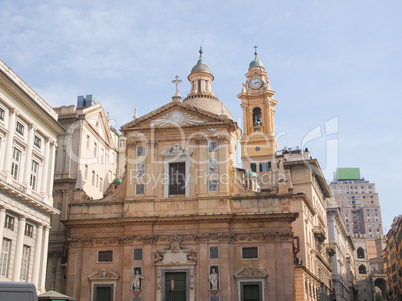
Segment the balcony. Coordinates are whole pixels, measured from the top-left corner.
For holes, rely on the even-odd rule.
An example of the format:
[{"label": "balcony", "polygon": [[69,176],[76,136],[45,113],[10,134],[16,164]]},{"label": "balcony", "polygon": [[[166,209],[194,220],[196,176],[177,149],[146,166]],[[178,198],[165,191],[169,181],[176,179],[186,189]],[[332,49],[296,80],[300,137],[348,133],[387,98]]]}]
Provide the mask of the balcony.
[{"label": "balcony", "polygon": [[321,243],[325,241],[326,237],[326,234],[324,228],[321,226],[316,226],[313,228],[313,232],[315,236]]}]

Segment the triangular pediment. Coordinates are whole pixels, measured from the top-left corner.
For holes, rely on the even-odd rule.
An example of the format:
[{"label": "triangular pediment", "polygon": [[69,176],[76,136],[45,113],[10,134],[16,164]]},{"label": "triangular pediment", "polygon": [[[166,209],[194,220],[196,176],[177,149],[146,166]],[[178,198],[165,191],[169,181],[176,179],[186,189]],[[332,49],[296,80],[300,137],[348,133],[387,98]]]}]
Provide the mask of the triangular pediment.
[{"label": "triangular pediment", "polygon": [[268,276],[268,273],[262,269],[258,267],[254,266],[247,266],[249,267],[244,267],[237,270],[234,274],[235,278],[264,278]]},{"label": "triangular pediment", "polygon": [[226,116],[222,116],[197,108],[191,106],[184,103],[172,102],[155,110],[122,126],[122,130],[125,131],[136,128],[147,128],[154,127],[158,128],[169,127],[184,127],[208,124],[213,123],[231,122]]},{"label": "triangular pediment", "polygon": [[110,145],[113,145],[113,142],[112,137],[110,133],[109,123],[105,114],[104,111],[100,105],[95,105],[95,106],[87,108],[84,110],[85,116],[85,118],[89,126],[91,126],[99,135],[104,141]]}]

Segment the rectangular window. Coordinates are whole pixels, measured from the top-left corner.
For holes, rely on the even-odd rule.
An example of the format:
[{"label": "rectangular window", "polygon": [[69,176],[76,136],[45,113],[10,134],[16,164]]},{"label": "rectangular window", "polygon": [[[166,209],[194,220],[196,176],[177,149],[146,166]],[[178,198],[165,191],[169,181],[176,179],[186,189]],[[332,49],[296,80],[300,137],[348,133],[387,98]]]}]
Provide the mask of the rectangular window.
[{"label": "rectangular window", "polygon": [[24,245],[23,248],[23,254],[22,258],[21,267],[20,280],[27,281],[28,281],[29,262],[31,247]]},{"label": "rectangular window", "polygon": [[268,162],[260,162],[259,166],[260,170],[260,172],[264,172],[273,170],[272,169],[272,166],[270,161]]},{"label": "rectangular window", "polygon": [[11,172],[12,177],[16,180],[18,180],[20,166],[21,158],[21,151],[16,148],[14,148],[13,151],[12,165]]},{"label": "rectangular window", "polygon": [[104,162],[104,150],[105,149],[101,148],[101,159],[100,157],[101,160],[102,165]]},{"label": "rectangular window", "polygon": [[17,120],[16,131],[16,132],[20,134],[20,135],[24,135],[24,125],[23,125],[19,122]]},{"label": "rectangular window", "polygon": [[24,235],[32,238],[33,236],[33,225],[26,223],[25,227],[25,231]]},{"label": "rectangular window", "polygon": [[90,141],[90,137],[91,136],[87,135],[86,140],[86,149],[89,150]]},{"label": "rectangular window", "polygon": [[97,155],[97,144],[98,143],[94,142],[94,147],[93,152],[95,158]]},{"label": "rectangular window", "polygon": [[34,160],[32,160],[31,173],[30,182],[30,186],[31,186],[33,190],[37,190],[38,181],[39,171],[39,163]]},{"label": "rectangular window", "polygon": [[113,251],[98,251],[98,262],[109,262],[113,261]]},{"label": "rectangular window", "polygon": [[218,191],[218,180],[209,180],[208,183],[208,191],[210,192],[214,192]]},{"label": "rectangular window", "polygon": [[138,261],[142,260],[143,253],[142,252],[142,248],[134,248],[133,253],[133,260],[138,260]]},{"label": "rectangular window", "polygon": [[250,167],[251,171],[256,172],[257,172],[257,168],[256,163],[250,163]]},{"label": "rectangular window", "polygon": [[104,179],[100,178],[99,183],[99,190],[102,191],[103,184],[103,180]]},{"label": "rectangular window", "polygon": [[85,165],[84,170],[84,179],[87,180],[88,176],[88,165]]},{"label": "rectangular window", "polygon": [[40,149],[41,147],[41,140],[42,142],[41,138],[35,135],[34,140],[34,144],[36,147]]},{"label": "rectangular window", "polygon": [[94,187],[95,183],[95,171],[92,171],[92,184]]},{"label": "rectangular window", "polygon": [[6,215],[5,223],[4,227],[7,229],[9,229],[13,231],[14,229],[14,221],[15,221],[14,217],[10,216],[11,215]]},{"label": "rectangular window", "polygon": [[242,259],[258,259],[258,247],[243,247],[241,248],[242,252]]},{"label": "rectangular window", "polygon": [[96,176],[96,187],[98,188],[99,181],[99,177],[97,174]]},{"label": "rectangular window", "polygon": [[0,108],[0,120],[3,121],[4,121],[5,113],[4,109]]},{"label": "rectangular window", "polygon": [[0,258],[0,275],[4,277],[8,277],[9,262],[11,246],[11,240],[4,238],[3,238],[1,251]]},{"label": "rectangular window", "polygon": [[136,151],[137,157],[145,156],[146,154],[146,146],[142,145],[138,146],[137,145]]},{"label": "rectangular window", "polygon": [[136,195],[143,195],[145,191],[145,184],[136,184]]},{"label": "rectangular window", "polygon": [[169,195],[185,195],[185,164],[186,163],[183,162],[179,163],[169,163]]},{"label": "rectangular window", "polygon": [[219,247],[215,246],[214,247],[210,247],[209,250],[209,258],[212,259],[218,259],[219,257]]},{"label": "rectangular window", "polygon": [[213,153],[218,151],[218,142],[216,141],[210,141],[208,145],[208,149],[209,153]]}]

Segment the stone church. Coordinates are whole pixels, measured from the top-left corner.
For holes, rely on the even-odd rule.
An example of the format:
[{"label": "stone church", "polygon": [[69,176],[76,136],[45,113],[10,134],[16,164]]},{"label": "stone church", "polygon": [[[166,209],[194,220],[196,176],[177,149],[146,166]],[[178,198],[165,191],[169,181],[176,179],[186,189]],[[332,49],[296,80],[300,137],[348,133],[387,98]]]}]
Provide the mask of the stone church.
[{"label": "stone church", "polygon": [[[277,158],[278,148],[274,133],[274,108],[276,104],[263,63],[256,57],[251,61],[243,86],[239,86],[244,123],[242,132],[230,112],[212,91],[213,74],[205,63],[200,49],[200,58],[188,77],[192,90],[183,100],[176,88],[176,94],[163,106],[124,125],[121,129],[127,141],[125,173],[121,181],[114,181],[110,194],[103,199],[95,200],[88,199],[83,190],[76,190],[74,199],[69,206],[69,214],[64,223],[69,230],[66,281],[66,293],[78,301],[100,300],[163,301],[167,300],[204,301],[295,300],[295,263],[302,265],[301,259],[295,258],[294,231],[292,224],[299,216],[298,211],[292,211],[292,188],[290,167]],[[300,300],[317,300],[320,279],[314,275],[313,253],[302,248],[306,259],[311,257],[311,269],[304,267],[299,290]],[[238,141],[241,146],[242,169],[237,167],[236,156]],[[300,167],[300,186],[305,187],[304,176],[313,174]],[[301,208],[310,199],[297,190]],[[329,291],[330,283],[326,282],[322,290]],[[320,246],[325,239],[325,233],[321,233]],[[320,203],[325,204],[325,192]],[[326,186],[320,181],[317,187]],[[330,275],[330,267],[325,272]]]}]

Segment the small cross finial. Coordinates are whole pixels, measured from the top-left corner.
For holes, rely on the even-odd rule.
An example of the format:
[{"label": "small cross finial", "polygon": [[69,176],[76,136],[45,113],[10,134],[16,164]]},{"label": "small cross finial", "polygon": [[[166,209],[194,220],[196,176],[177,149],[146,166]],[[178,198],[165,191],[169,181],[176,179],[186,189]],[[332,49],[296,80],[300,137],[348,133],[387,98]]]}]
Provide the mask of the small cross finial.
[{"label": "small cross finial", "polygon": [[178,78],[180,77],[177,74],[175,77],[175,80],[171,80],[173,81],[171,82],[176,84],[176,91],[174,96],[177,97],[175,96],[180,96],[179,91],[179,83],[182,83],[182,80]]},{"label": "small cross finial", "polygon": [[200,59],[202,59],[202,55],[203,51],[202,49],[202,45],[201,44],[199,52],[200,54]]},{"label": "small cross finial", "polygon": [[254,56],[255,54],[255,60],[257,60],[257,50],[258,46],[256,44],[253,48],[255,49]]}]

